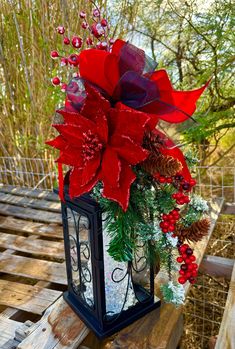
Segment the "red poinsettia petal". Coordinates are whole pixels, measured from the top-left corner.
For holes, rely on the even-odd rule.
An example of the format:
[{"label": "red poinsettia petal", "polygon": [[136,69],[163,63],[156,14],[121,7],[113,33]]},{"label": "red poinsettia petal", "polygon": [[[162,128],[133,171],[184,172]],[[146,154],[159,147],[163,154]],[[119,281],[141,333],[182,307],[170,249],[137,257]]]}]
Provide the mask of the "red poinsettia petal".
[{"label": "red poinsettia petal", "polygon": [[[140,113],[147,115],[149,119],[146,124],[145,127],[151,130],[153,130],[156,126],[159,120],[157,115],[153,114],[147,114],[143,112],[139,112]],[[120,102],[119,102],[115,105],[115,109],[124,110],[133,112],[133,109],[131,107],[127,106],[124,104]],[[135,110],[135,112],[138,112],[138,111]]]},{"label": "red poinsettia petal", "polygon": [[136,177],[134,173],[126,162],[122,161],[121,164],[121,170],[119,183],[119,187],[117,187],[109,186],[107,182],[104,182],[103,196],[108,199],[115,201],[121,206],[124,211],[126,211],[128,207],[130,195],[130,190],[131,184],[135,181]]},{"label": "red poinsettia petal", "polygon": [[115,40],[115,41],[112,47],[112,53],[117,56],[119,55],[120,51],[122,48],[126,43],[126,42],[120,39],[119,39]]},{"label": "red poinsettia petal", "polygon": [[84,165],[82,173],[82,177],[80,182],[82,186],[85,185],[91,181],[95,176],[100,165],[100,154],[97,155],[97,156],[89,161],[85,164]]},{"label": "red poinsettia petal", "polygon": [[67,143],[65,139],[60,135],[58,136],[52,140],[44,142],[46,143],[46,144],[51,146],[57,149],[62,150],[66,148],[67,147]]},{"label": "red poinsettia petal", "polygon": [[109,118],[109,125],[113,136],[121,135],[121,136],[125,135],[132,139],[132,140],[138,144],[142,144],[143,136],[145,131],[145,127],[149,120],[149,116],[145,113],[129,109],[122,109],[124,110],[116,109],[110,109]]},{"label": "red poinsettia petal", "polygon": [[208,81],[205,85],[198,89],[190,91],[175,91],[172,86],[166,71],[164,70],[160,70],[153,73],[150,79],[155,82],[158,88],[160,94],[159,98],[146,106],[142,108],[143,111],[156,114],[159,118],[168,122],[173,123],[179,123],[184,121],[191,117],[194,112],[196,108],[196,102],[205,89],[208,85],[210,81]]},{"label": "red poinsettia petal", "polygon": [[100,179],[109,186],[116,187],[120,186],[119,185],[119,181],[121,169],[121,162],[118,157],[116,152],[109,147],[108,146],[103,154],[103,155],[101,168]]},{"label": "red poinsettia petal", "polygon": [[98,180],[98,178],[97,177],[93,177],[93,179],[85,185],[81,185],[82,175],[82,169],[74,168],[71,170],[70,177],[69,194],[71,198],[77,197],[82,195],[82,194],[90,192],[93,187],[97,184]]},{"label": "red poinsettia petal", "polygon": [[149,154],[149,152],[141,147],[141,146],[132,141],[129,137],[125,136],[118,135],[114,136],[113,136],[111,140],[110,145],[115,152],[117,152],[118,156],[127,161],[129,164],[134,165],[138,164],[140,162],[145,160]]},{"label": "red poinsettia petal", "polygon": [[81,151],[76,148],[67,145],[67,147],[65,151],[61,151],[60,154],[59,158],[55,161],[69,166],[79,167],[79,168],[83,166],[83,159]]},{"label": "red poinsettia petal", "polygon": [[[110,61],[105,59],[112,54],[105,51],[94,49],[87,49],[89,50],[84,50],[80,53],[79,58],[79,65],[80,75],[83,79],[96,85],[101,88],[105,91],[111,96],[115,86],[113,86],[112,82],[107,77],[106,71],[112,73],[109,67]],[[111,65],[113,68],[113,63]],[[117,68],[114,70],[117,71]],[[108,75],[111,76],[113,75]]]},{"label": "red poinsettia petal", "polygon": [[110,108],[110,103],[93,87],[88,84],[86,84],[87,98],[86,96],[85,102],[81,110],[81,114],[96,124],[96,131],[100,139],[101,140],[105,143],[107,142],[108,136],[108,126],[106,116]]},{"label": "red poinsettia petal", "polygon": [[62,115],[64,119],[65,124],[70,125],[74,125],[81,128],[86,129],[91,129],[91,130],[95,128],[95,126],[94,122],[93,122],[79,113],[77,112],[71,112],[64,109],[60,109],[56,111],[56,112]]},{"label": "red poinsettia petal", "polygon": [[81,146],[83,143],[83,137],[84,139],[83,132],[85,132],[87,130],[78,126],[63,124],[55,124],[57,125],[53,125],[63,137],[68,144],[72,145],[75,147],[81,147]]}]

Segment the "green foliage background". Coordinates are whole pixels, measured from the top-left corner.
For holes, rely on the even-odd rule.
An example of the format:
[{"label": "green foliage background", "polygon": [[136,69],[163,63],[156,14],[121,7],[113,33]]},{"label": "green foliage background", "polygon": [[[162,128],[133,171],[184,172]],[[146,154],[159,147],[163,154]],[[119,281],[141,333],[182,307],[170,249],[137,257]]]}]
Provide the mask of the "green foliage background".
[{"label": "green foliage background", "polygon": [[[195,118],[198,123],[190,121],[179,127],[173,127],[170,131],[163,125],[173,136],[180,132],[185,141],[190,143],[201,152],[200,157],[203,163],[217,164],[225,156],[232,153],[235,143],[234,125],[235,127],[234,111],[235,93],[234,82],[235,40],[234,35],[235,7],[231,0],[186,1],[170,0],[110,0],[97,2],[111,20],[114,36],[128,39],[142,48],[159,63],[159,68],[163,67],[167,69],[176,88],[187,89],[199,87],[212,77],[212,81],[208,90],[200,100]],[[52,131],[50,126],[55,107],[62,103],[64,96],[59,90],[51,85],[50,80],[57,72],[56,64],[50,58],[50,50],[61,47],[61,39],[56,33],[55,28],[62,23],[67,28],[70,35],[80,34],[79,10],[91,11],[90,1],[60,0],[1,0],[0,5],[0,121],[0,154],[5,156],[19,154],[23,156],[48,158],[50,153],[43,142],[50,137]]]}]

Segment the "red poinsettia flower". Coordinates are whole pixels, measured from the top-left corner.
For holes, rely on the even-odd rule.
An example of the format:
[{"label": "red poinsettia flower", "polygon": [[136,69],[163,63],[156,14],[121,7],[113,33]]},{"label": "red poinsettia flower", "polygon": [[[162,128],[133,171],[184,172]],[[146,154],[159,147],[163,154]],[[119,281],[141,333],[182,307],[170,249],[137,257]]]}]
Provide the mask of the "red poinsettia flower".
[{"label": "red poinsettia flower", "polygon": [[[86,85],[87,96],[84,104],[80,112],[72,112],[65,109],[57,111],[64,117],[64,123],[52,125],[61,133],[53,140],[46,143],[60,150],[60,155],[56,162],[71,166],[72,168],[70,175],[69,195],[73,198],[88,192],[95,186],[98,181],[103,181],[103,196],[119,203],[125,212],[127,210],[130,193],[130,187],[136,177],[131,167],[146,159],[148,152],[142,146],[144,131],[149,118],[147,114],[133,110],[123,110],[112,108],[110,104],[97,90],[90,86]],[[129,122],[131,116],[132,123]]]},{"label": "red poinsettia flower", "polygon": [[144,51],[132,45],[121,40],[116,40],[112,48],[112,52],[108,52],[94,49],[84,50],[81,53],[79,59],[79,66],[80,74],[83,79],[92,83],[102,89],[105,93],[109,95],[111,100],[115,102],[120,101],[130,107],[147,113],[154,114],[160,119],[173,123],[183,122],[192,116],[196,108],[196,102],[209,83],[208,81],[203,87],[190,91],[176,91],[172,86],[166,71],[162,70],[154,71],[155,67],[151,66],[147,68],[147,59]]}]

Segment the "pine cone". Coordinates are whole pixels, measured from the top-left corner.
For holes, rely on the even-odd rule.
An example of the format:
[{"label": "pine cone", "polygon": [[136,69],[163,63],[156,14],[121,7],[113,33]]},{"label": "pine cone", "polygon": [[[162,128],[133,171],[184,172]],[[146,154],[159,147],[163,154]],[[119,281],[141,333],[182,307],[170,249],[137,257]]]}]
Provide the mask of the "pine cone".
[{"label": "pine cone", "polygon": [[177,227],[175,233],[181,241],[184,241],[185,239],[189,241],[195,242],[200,241],[203,237],[207,235],[210,227],[210,220],[207,218],[205,218],[197,222],[194,222],[191,226],[187,228],[180,226]]},{"label": "pine cone", "polygon": [[150,131],[146,131],[144,136],[143,143],[143,147],[148,150],[153,154],[160,154],[160,150],[164,145],[164,140],[160,138],[160,136],[155,134]]},{"label": "pine cone", "polygon": [[151,153],[149,157],[142,163],[142,166],[146,172],[150,173],[152,175],[158,173],[163,176],[170,177],[174,176],[176,173],[181,171],[182,169],[182,165],[180,161],[176,159],[171,156],[161,154],[157,155]]}]

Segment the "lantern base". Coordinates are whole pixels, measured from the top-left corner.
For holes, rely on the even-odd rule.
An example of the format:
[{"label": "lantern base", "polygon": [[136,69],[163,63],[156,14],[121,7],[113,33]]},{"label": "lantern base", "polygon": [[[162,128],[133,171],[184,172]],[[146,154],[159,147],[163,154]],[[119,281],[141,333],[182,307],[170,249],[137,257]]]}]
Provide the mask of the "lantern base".
[{"label": "lantern base", "polygon": [[111,320],[109,325],[108,321],[103,324],[103,328],[101,328],[100,324],[97,319],[82,303],[77,300],[73,294],[66,290],[63,295],[65,300],[84,323],[94,332],[97,337],[101,340],[115,333],[131,324],[151,311],[156,310],[156,317],[158,318],[160,314],[160,307],[161,301],[156,297],[153,298],[155,299],[144,304],[139,303],[121,313],[116,320]]}]

